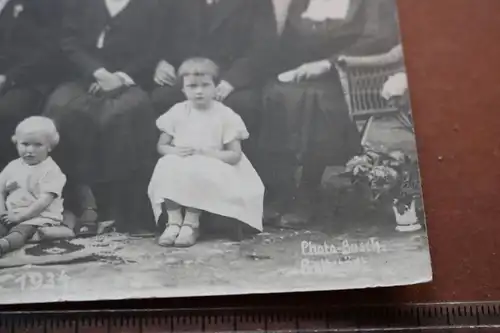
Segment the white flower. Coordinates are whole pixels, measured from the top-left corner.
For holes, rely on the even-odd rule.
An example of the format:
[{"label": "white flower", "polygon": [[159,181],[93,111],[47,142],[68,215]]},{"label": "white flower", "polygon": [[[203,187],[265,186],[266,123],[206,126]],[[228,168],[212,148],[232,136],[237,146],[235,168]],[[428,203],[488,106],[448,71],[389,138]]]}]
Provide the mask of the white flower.
[{"label": "white flower", "polygon": [[408,88],[407,76],[405,72],[400,72],[388,78],[383,87],[381,94],[384,99],[388,100],[393,97],[399,97],[404,95]]},{"label": "white flower", "polygon": [[406,159],[406,157],[404,153],[400,151],[394,151],[390,153],[389,156],[395,160],[401,163],[404,163]]},{"label": "white flower", "polygon": [[360,174],[364,174],[364,173],[368,172],[369,168],[365,165],[356,165],[353,170],[353,175],[356,176]]},{"label": "white flower", "polygon": [[368,163],[365,157],[358,156],[354,156],[346,165],[346,171],[349,172],[353,171],[353,170],[356,166],[369,164]]}]

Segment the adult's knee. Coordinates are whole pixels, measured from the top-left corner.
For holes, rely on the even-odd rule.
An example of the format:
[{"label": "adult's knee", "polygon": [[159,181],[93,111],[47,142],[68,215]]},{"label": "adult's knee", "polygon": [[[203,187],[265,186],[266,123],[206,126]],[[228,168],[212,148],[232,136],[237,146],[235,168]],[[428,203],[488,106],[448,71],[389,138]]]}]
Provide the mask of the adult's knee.
[{"label": "adult's knee", "polygon": [[41,112],[40,108],[42,99],[42,95],[38,91],[27,89],[15,89],[6,92],[6,93],[0,96],[0,123],[8,122],[10,120],[14,119],[14,121],[21,120],[29,116],[37,114]]},{"label": "adult's knee", "polygon": [[[262,94],[263,106],[264,108],[269,107],[269,103],[284,103],[287,98],[291,92],[295,89],[300,89],[299,87],[292,84],[287,83],[283,83],[276,81],[271,81],[264,86]],[[268,110],[264,111],[268,113]]]},{"label": "adult's knee", "polygon": [[151,102],[147,93],[137,87],[135,87],[128,90],[116,98],[103,100],[95,106],[100,109],[97,117],[95,117],[99,127],[105,128],[112,127],[115,123],[119,126],[124,123],[135,122],[139,121],[150,120],[154,117],[153,114]]},{"label": "adult's knee", "polygon": [[76,83],[67,83],[69,84],[64,84],[55,89],[45,102],[42,113],[43,115],[52,119],[58,124],[68,120],[68,118],[73,118],[73,105],[72,105],[77,98],[83,96],[87,93]]},{"label": "adult's knee", "polygon": [[240,115],[248,128],[252,130],[258,126],[260,120],[261,100],[261,96],[259,92],[254,90],[239,90],[241,91],[236,91],[229,95],[223,103]]},{"label": "adult's knee", "polygon": [[154,89],[151,93],[151,101],[155,110],[157,114],[161,115],[170,109],[171,107],[180,102],[185,98],[181,90],[176,86],[161,86]]}]

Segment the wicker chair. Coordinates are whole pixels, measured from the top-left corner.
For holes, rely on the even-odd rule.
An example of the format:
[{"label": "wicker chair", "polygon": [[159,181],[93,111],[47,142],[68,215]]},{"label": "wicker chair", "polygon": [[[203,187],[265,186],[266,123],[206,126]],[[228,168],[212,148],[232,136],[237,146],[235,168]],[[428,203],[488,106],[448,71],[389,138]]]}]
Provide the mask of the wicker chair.
[{"label": "wicker chair", "polygon": [[341,78],[351,118],[361,125],[362,143],[365,144],[371,125],[375,119],[381,117],[393,117],[399,121],[406,130],[413,132],[413,126],[411,118],[411,112],[408,101],[407,95],[397,99],[388,101],[381,96],[381,92],[384,84],[389,77],[399,72],[404,72],[405,68],[400,46],[385,54],[372,56],[360,57],[345,57],[337,67]]}]

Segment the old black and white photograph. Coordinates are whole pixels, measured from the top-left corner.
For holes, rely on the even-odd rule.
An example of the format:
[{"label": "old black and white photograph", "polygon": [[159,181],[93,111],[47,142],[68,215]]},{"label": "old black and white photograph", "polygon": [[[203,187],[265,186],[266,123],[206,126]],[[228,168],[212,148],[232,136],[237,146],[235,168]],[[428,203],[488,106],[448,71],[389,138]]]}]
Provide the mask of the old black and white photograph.
[{"label": "old black and white photograph", "polygon": [[0,0],[0,304],[5,304],[266,293],[351,289],[417,284],[433,280],[409,87],[396,0]]}]

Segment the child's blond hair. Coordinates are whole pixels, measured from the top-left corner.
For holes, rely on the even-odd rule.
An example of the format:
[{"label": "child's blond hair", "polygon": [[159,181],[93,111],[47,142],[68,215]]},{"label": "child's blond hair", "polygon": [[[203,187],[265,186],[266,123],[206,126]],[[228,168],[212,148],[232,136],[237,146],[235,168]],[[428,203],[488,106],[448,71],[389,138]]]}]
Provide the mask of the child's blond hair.
[{"label": "child's blond hair", "polygon": [[219,77],[219,68],[214,61],[207,58],[199,57],[194,57],[186,60],[181,64],[178,70],[178,77],[183,78],[189,75],[199,76],[208,75],[212,77],[215,82],[217,82]]},{"label": "child's blond hair", "polygon": [[15,130],[15,133],[11,140],[15,143],[17,143],[18,138],[21,133],[31,133],[36,132],[41,133],[47,137],[52,148],[58,145],[60,138],[57,128],[54,122],[49,118],[41,116],[32,116],[25,119],[18,124]]}]

